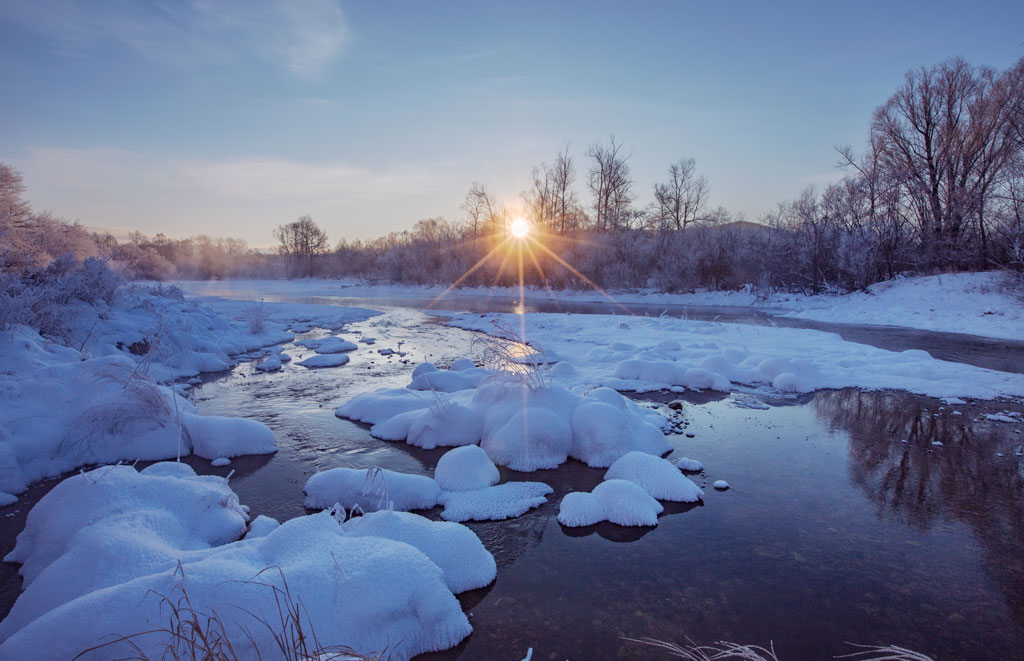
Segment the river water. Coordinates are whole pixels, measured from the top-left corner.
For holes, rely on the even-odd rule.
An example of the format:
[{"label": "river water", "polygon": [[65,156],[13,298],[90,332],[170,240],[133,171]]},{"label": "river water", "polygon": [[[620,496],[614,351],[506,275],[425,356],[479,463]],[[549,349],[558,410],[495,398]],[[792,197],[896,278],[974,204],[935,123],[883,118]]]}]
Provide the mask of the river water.
[{"label": "river water", "polygon": [[[667,504],[656,528],[625,528],[607,524],[578,529],[562,528],[555,518],[563,494],[596,486],[605,472],[571,461],[558,469],[522,474],[502,469],[502,478],[544,481],[555,489],[547,504],[509,521],[468,524],[496,557],[499,575],[493,585],[460,596],[475,632],[457,648],[426,658],[519,659],[532,647],[535,659],[660,658],[652,649],[623,639],[647,636],[674,642],[728,640],[774,646],[781,660],[829,658],[856,650],[846,643],[897,644],[941,658],[1024,658],[1024,436],[1017,425],[985,420],[983,414],[1022,408],[1013,402],[978,402],[952,407],[933,399],[896,392],[822,391],[794,400],[752,400],[749,395],[696,395],[684,398],[682,412],[665,406],[679,395],[645,394],[636,401],[685,419],[693,436],[670,436],[677,453],[702,460],[707,471],[693,478],[707,493],[701,506]],[[272,427],[281,450],[271,457],[242,457],[223,469],[190,457],[199,472],[225,474],[232,469],[231,485],[251,511],[283,520],[304,514],[301,486],[312,473],[337,466],[382,468],[430,475],[444,449],[428,451],[372,438],[365,426],[333,416],[334,407],[362,391],[407,385],[413,367],[424,359],[443,364],[473,352],[473,333],[443,326],[406,301],[290,299],[295,302],[346,304],[385,310],[383,315],[347,327],[345,337],[376,336],[377,344],[354,352],[348,366],[312,371],[291,364],[277,374],[261,374],[247,361],[193,389],[201,413],[252,417]],[[981,348],[990,341],[972,337],[968,351],[943,334],[922,334],[925,344],[900,345],[921,332],[899,332],[888,348],[923,348],[938,356],[947,349],[963,362],[1003,364],[1022,372],[1021,356]],[[7,552],[28,508],[53,484],[42,484],[5,513],[2,552]],[[16,567],[3,565],[0,615],[7,613],[17,589]],[[691,309],[685,316],[729,320],[728,309]],[[382,357],[374,350],[400,342],[407,356]],[[574,304],[570,312],[609,311],[598,304]],[[722,493],[709,488],[714,479],[727,479],[733,488]],[[484,306],[458,301],[445,307],[481,311]],[[772,323],[747,309],[746,323]],[[874,343],[883,345],[887,331],[875,328]]]}]

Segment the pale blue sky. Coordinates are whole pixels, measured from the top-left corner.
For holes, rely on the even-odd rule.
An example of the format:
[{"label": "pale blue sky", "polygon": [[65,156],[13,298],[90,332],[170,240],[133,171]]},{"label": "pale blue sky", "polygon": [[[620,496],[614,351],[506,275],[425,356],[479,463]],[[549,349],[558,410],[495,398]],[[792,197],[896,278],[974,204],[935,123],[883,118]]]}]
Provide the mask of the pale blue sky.
[{"label": "pale blue sky", "polygon": [[270,244],[272,228],[308,212],[334,239],[375,237],[433,215],[455,218],[468,184],[479,179],[513,205],[529,183],[530,170],[571,140],[583,198],[587,146],[613,133],[628,146],[639,202],[649,202],[651,185],[679,157],[694,157],[712,185],[712,203],[755,217],[781,200],[794,197],[809,183],[825,183],[836,176],[836,144],[863,144],[872,111],[899,85],[906,70],[954,56],[1004,69],[1024,55],[1024,3],[514,2],[339,2],[323,0],[285,2],[0,0],[0,160],[22,170],[33,205],[86,224],[181,236],[199,233],[240,236],[255,245]]}]

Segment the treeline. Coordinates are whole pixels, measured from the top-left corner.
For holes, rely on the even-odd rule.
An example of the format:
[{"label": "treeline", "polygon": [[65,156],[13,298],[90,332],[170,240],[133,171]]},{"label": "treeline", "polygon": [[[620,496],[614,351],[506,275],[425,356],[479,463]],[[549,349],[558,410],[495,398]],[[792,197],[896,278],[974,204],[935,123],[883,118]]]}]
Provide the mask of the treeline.
[{"label": "treeline", "polygon": [[[954,59],[908,72],[902,86],[873,114],[865,147],[858,153],[848,147],[837,149],[843,179],[822,189],[808,187],[797,199],[782,203],[753,222],[707,206],[711,187],[690,158],[669,165],[664,180],[653,184],[650,203],[641,206],[630,170],[630,155],[616,139],[590,146],[580,168],[566,144],[551,162],[534,168],[531,188],[522,194],[522,212],[542,234],[526,251],[524,274],[528,283],[585,287],[587,279],[601,286],[655,287],[670,291],[697,287],[730,288],[744,285],[811,292],[858,289],[902,273],[1001,268],[1024,273],[1024,59],[1003,72]],[[505,238],[513,210],[501,206],[482,183],[475,182],[466,195],[461,220],[427,219],[408,230],[368,242],[342,242],[334,249],[303,256],[301,270],[290,251],[293,275],[359,276],[404,283],[449,283],[458,279]],[[464,279],[467,284],[507,283],[518,278],[519,262],[501,251]]]},{"label": "treeline", "polygon": [[[18,248],[5,250],[5,269],[21,261],[42,263],[66,251],[108,257],[135,278],[191,278],[353,276],[373,281],[418,284],[512,284],[522,275],[527,284],[560,287],[653,287],[671,291],[701,287],[730,289],[750,284],[764,291],[783,289],[810,292],[858,289],[899,274],[1001,268],[1024,274],[1024,59],[1002,72],[955,59],[908,72],[902,86],[874,113],[864,149],[838,148],[842,179],[821,189],[813,187],[751,221],[709,204],[711,186],[691,158],[668,165],[664,179],[654,184],[643,201],[631,174],[631,153],[613,137],[575,157],[568,144],[533,170],[531,186],[514,207],[501,203],[481,182],[474,182],[464,197],[461,219],[421,219],[411,229],[369,241],[341,241],[332,246],[326,233],[307,215],[274,231],[279,247],[273,255],[254,251],[237,239],[146,237],[136,233],[124,244],[25,210],[14,225]],[[535,228],[531,239],[509,241],[509,224],[516,215],[526,217]]]}]

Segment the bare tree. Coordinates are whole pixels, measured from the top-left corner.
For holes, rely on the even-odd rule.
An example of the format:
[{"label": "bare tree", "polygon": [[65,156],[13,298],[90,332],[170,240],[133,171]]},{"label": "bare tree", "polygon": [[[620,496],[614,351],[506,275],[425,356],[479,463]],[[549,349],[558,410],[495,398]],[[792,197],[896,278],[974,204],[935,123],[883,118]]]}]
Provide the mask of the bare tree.
[{"label": "bare tree", "polygon": [[654,184],[654,193],[657,206],[657,220],[664,225],[672,226],[677,230],[684,230],[690,224],[700,219],[710,191],[706,177],[696,174],[696,161],[692,159],[681,159],[669,166],[669,181]]},{"label": "bare tree", "polygon": [[557,224],[558,233],[564,234],[568,231],[575,231],[580,214],[578,209],[579,205],[573,188],[576,178],[575,165],[569,151],[570,144],[566,143],[561,151],[557,154],[553,165],[549,172],[552,201],[553,224]]},{"label": "bare tree", "polygon": [[523,199],[530,212],[534,225],[539,227],[552,228],[553,224],[553,180],[552,172],[547,165],[542,163],[539,167],[535,167],[532,172],[533,185],[530,190],[522,194]]},{"label": "bare tree", "polygon": [[903,86],[876,112],[872,125],[871,140],[879,145],[881,160],[889,175],[898,180],[905,189],[908,203],[918,219],[921,243],[929,263],[948,265],[971,230],[977,239],[978,256],[983,262],[989,253],[985,203],[992,188],[1000,179],[1014,152],[1013,102],[1020,95],[1020,86],[1012,83],[1012,70],[1000,77],[992,69],[972,66],[957,57],[933,67],[908,72]]},{"label": "bare tree", "polygon": [[9,227],[23,227],[31,217],[30,205],[22,196],[25,190],[21,173],[13,167],[0,163],[0,231]]},{"label": "bare tree", "polygon": [[289,224],[280,226],[274,231],[274,235],[280,244],[278,248],[280,253],[288,258],[290,275],[297,275],[307,277],[312,276],[314,272],[314,260],[316,256],[326,253],[328,248],[328,238],[326,233],[320,229],[309,215],[303,215],[296,221]]},{"label": "bare tree", "polygon": [[622,142],[617,143],[612,135],[608,146],[594,144],[588,150],[587,155],[593,161],[588,172],[588,186],[594,196],[595,223],[598,229],[605,230],[618,227],[625,218],[630,205],[633,200],[630,168],[627,163],[628,157],[621,154]]},{"label": "bare tree", "polygon": [[472,238],[477,238],[480,227],[488,223],[493,223],[495,212],[491,198],[485,186],[479,182],[474,181],[466,195],[461,208],[467,213],[472,230]]}]

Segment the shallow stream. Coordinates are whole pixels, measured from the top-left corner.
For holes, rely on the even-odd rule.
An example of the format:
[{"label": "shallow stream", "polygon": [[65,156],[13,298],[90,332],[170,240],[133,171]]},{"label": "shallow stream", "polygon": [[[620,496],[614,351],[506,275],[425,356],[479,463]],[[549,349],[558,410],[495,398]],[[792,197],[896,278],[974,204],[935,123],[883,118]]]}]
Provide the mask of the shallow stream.
[{"label": "shallow stream", "polygon": [[[671,436],[674,454],[702,460],[707,471],[692,478],[706,491],[702,506],[668,505],[656,528],[625,528],[607,524],[585,528],[563,528],[554,518],[564,493],[593,488],[605,473],[572,460],[558,469],[524,474],[502,470],[502,478],[545,481],[555,489],[547,504],[509,521],[468,524],[494,554],[499,568],[495,584],[460,596],[475,632],[457,648],[428,658],[521,659],[532,646],[535,659],[668,658],[626,638],[652,637],[670,641],[772,643],[781,660],[830,658],[856,650],[846,643],[897,644],[941,658],[1023,658],[1024,654],[1024,442],[1021,425],[985,420],[983,414],[1023,408],[1015,402],[974,402],[956,407],[909,394],[848,389],[768,402],[748,395],[697,395],[683,398],[681,412],[666,406],[679,395],[643,394],[636,401],[684,419],[688,433]],[[271,457],[245,457],[219,469],[200,459],[188,459],[201,472],[225,475],[232,469],[231,485],[251,511],[283,520],[304,514],[302,486],[312,473],[337,466],[382,468],[430,475],[444,448],[430,451],[371,438],[366,426],[334,417],[335,407],[361,391],[407,385],[414,365],[426,359],[441,365],[474,352],[474,333],[446,327],[415,309],[360,300],[347,303],[386,310],[384,315],[350,325],[342,334],[351,340],[363,335],[377,337],[376,345],[359,347],[346,367],[310,370],[291,364],[279,373],[261,374],[247,361],[193,389],[201,413],[252,417],[272,427],[281,450]],[[8,552],[29,508],[54,481],[36,487],[13,507],[0,509],[2,553]],[[19,586],[15,565],[4,565],[0,580],[0,617],[8,611]],[[378,348],[400,348],[406,355],[380,356]],[[709,486],[719,478],[733,487],[720,493]],[[289,345],[287,352],[300,360],[304,350]]]}]

